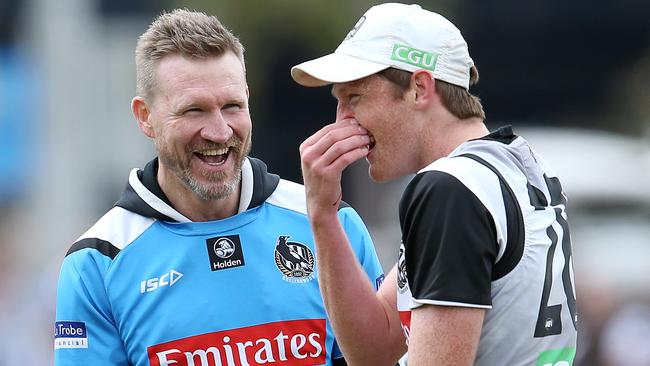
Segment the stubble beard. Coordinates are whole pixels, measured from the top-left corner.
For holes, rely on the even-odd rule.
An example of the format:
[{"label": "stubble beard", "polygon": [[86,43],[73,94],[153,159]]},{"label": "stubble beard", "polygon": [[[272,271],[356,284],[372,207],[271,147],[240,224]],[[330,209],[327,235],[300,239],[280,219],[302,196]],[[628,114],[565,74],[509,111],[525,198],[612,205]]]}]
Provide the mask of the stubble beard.
[{"label": "stubble beard", "polygon": [[[251,146],[251,136],[249,135],[245,143],[240,139],[235,137],[225,145],[230,147],[230,155],[235,158],[234,168],[230,177],[228,172],[224,171],[215,173],[199,172],[202,179],[198,179],[190,167],[190,159],[187,159],[197,147],[194,146],[188,147],[182,156],[169,150],[156,141],[156,148],[160,161],[171,170],[174,175],[191,191],[202,200],[211,201],[223,200],[233,194],[241,183],[241,172],[244,159],[248,156]],[[199,147],[202,149],[221,148],[222,144],[211,144]]]}]

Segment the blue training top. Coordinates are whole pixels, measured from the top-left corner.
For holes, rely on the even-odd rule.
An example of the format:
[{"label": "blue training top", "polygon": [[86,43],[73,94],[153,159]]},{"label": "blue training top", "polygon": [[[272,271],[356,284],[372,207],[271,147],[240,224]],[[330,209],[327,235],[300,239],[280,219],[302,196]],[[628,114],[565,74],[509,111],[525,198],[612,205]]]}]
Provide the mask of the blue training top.
[{"label": "blue training top", "polygon": [[[132,170],[126,189],[117,204],[71,247],[63,263],[59,279],[55,331],[55,365],[193,365],[198,366],[299,365],[331,365],[342,358],[326,315],[318,284],[314,244],[306,212],[304,187],[267,172],[263,162],[249,157],[242,168],[242,184],[239,213],[226,219],[207,222],[192,222],[173,209],[155,180],[158,164],[155,159],[142,170]],[[367,230],[357,213],[349,206],[341,205],[339,217],[359,261],[376,289],[383,278],[383,273]]]}]

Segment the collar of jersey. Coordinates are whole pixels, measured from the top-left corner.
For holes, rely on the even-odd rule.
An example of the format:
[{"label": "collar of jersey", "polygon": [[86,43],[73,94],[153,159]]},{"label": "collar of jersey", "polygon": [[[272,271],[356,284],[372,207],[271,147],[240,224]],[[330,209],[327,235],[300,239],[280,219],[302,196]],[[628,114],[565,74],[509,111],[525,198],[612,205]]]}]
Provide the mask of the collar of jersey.
[{"label": "collar of jersey", "polygon": [[[134,169],[130,172],[128,183],[120,199],[115,205],[146,217],[151,217],[166,222],[189,223],[189,219],[174,209],[158,184],[156,178],[159,160],[155,158],[146,165],[144,169]],[[279,176],[269,173],[265,164],[259,159],[248,157],[242,165],[242,185],[238,214],[259,206],[273,193],[279,182]]]},{"label": "collar of jersey", "polygon": [[211,221],[194,222],[190,221],[180,222],[159,221],[158,224],[165,229],[180,235],[189,236],[219,235],[233,232],[255,220],[263,211],[265,206],[262,205],[245,211],[233,216],[228,217],[224,219]]}]

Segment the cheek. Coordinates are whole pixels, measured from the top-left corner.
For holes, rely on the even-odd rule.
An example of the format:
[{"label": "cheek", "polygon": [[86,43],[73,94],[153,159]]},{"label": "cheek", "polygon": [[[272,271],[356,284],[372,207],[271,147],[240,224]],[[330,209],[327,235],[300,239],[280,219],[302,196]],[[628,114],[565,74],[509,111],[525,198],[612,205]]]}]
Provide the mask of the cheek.
[{"label": "cheek", "polygon": [[193,140],[197,134],[189,128],[188,124],[173,123],[158,128],[156,132],[156,144],[164,151],[168,154],[172,154],[178,156],[185,155],[197,141]]},{"label": "cheek", "polygon": [[252,133],[252,122],[249,113],[243,113],[239,115],[232,119],[233,123],[231,127],[236,135],[245,142],[249,139]]}]

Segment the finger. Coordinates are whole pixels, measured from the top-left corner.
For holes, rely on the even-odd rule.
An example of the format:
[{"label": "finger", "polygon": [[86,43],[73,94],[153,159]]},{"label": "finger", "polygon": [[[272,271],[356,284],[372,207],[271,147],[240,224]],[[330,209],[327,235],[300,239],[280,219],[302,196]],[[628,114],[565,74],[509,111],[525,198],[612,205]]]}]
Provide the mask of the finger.
[{"label": "finger", "polygon": [[360,149],[365,149],[367,154],[367,149],[370,139],[368,135],[353,135],[342,139],[341,139],[332,144],[327,150],[322,153],[321,162],[326,165],[331,165],[342,156]]},{"label": "finger", "polygon": [[[359,126],[356,120],[350,119],[339,121],[325,126],[308,138],[302,143],[300,147],[300,151],[308,147],[313,145],[320,140],[326,135],[335,130],[345,128],[354,128],[351,126]],[[364,132],[367,133],[367,131]]]},{"label": "finger", "polygon": [[[369,139],[367,130],[357,124],[347,124],[336,127],[329,128],[327,132],[320,134],[320,138],[314,141],[310,141],[310,144],[305,143],[301,148],[301,158],[309,160],[317,159],[328,151],[333,146],[339,142],[355,136],[363,138],[359,141],[368,145],[369,141],[363,142]],[[329,161],[333,161],[332,157]]]},{"label": "finger", "polygon": [[[361,148],[367,148],[371,138],[367,135],[353,135],[343,139],[335,141],[332,145],[328,142],[323,142],[323,139],[318,143],[304,150],[301,155],[301,163],[303,170],[314,170],[318,172],[317,174],[331,174],[331,172],[327,173],[323,171],[329,169],[329,166],[341,156],[353,150]],[[339,169],[342,170],[344,166]]]},{"label": "finger", "polygon": [[346,168],[353,163],[367,156],[369,151],[367,145],[362,145],[364,146],[357,147],[339,155],[330,165],[331,169],[342,172]]}]

